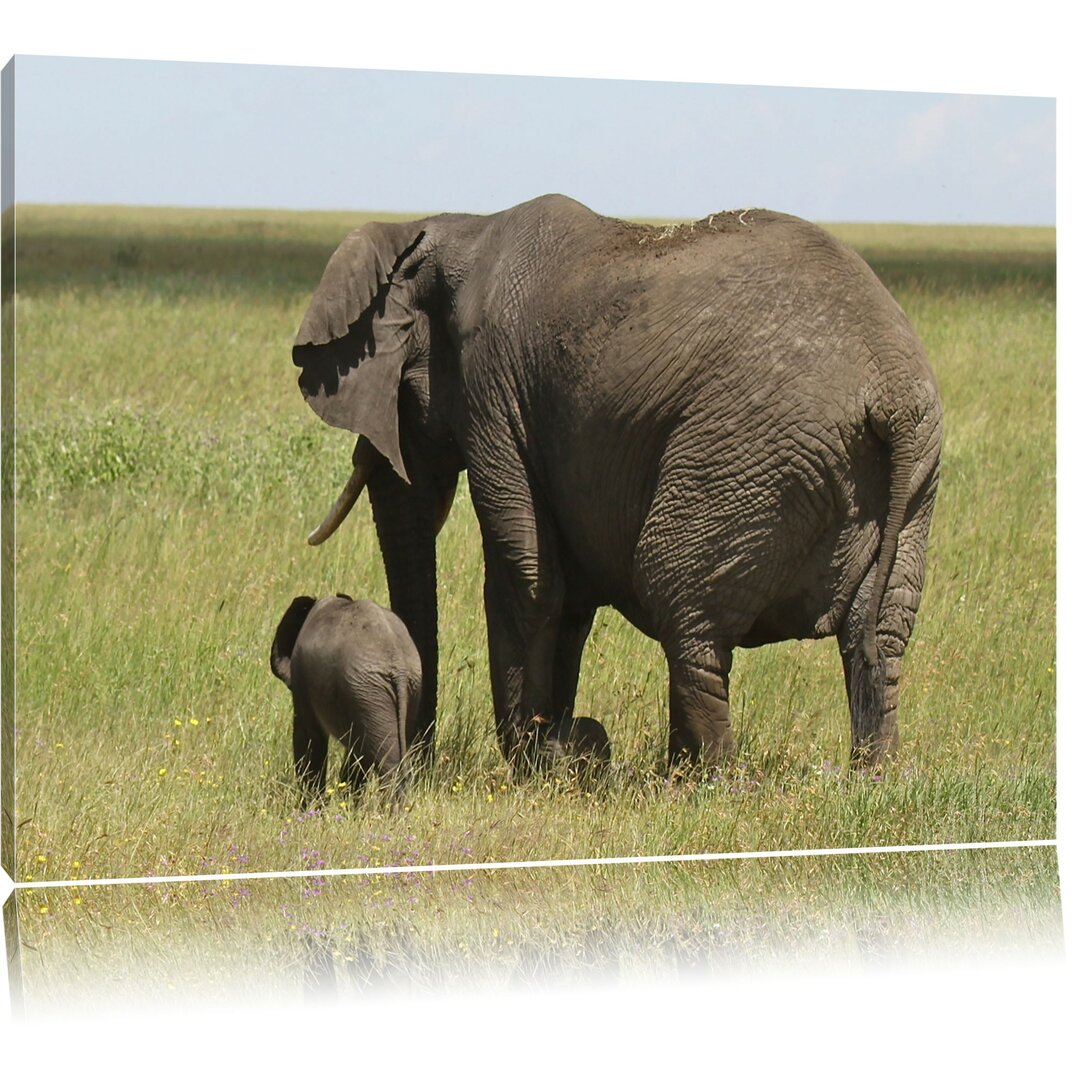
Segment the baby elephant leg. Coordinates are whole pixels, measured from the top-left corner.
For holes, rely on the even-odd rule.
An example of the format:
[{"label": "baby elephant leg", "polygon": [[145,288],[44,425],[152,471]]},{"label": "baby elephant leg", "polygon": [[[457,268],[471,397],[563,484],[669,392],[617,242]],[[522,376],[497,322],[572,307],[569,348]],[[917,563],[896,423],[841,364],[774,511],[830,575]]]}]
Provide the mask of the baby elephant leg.
[{"label": "baby elephant leg", "polygon": [[293,750],[295,775],[307,803],[319,797],[325,791],[328,748],[328,737],[307,707],[301,701],[294,701]]},{"label": "baby elephant leg", "polygon": [[372,765],[359,756],[353,743],[347,740],[345,754],[341,768],[339,782],[342,787],[350,789],[352,793],[359,794],[371,770]]}]

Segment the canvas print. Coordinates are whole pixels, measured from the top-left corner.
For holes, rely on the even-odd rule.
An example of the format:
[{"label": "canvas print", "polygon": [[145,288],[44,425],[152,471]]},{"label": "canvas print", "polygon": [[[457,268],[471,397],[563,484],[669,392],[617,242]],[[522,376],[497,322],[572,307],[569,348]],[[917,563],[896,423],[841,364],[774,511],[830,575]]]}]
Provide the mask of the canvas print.
[{"label": "canvas print", "polygon": [[[387,923],[458,903],[452,882],[476,879],[487,910],[540,910],[556,862],[567,912],[594,902],[597,879],[573,864],[1008,842],[1047,844],[1055,837],[1055,353],[1054,102],[1050,99],[19,57],[4,72],[17,168],[4,209],[5,867],[16,883],[22,941],[70,941],[134,907],[252,921],[294,946],[298,927],[339,926],[323,894],[360,889]],[[652,867],[649,880],[699,932],[720,925],[691,915],[733,882],[703,862],[681,872]],[[1053,854],[1026,852],[1022,880],[1041,882],[1036,923],[1055,937]],[[608,910],[640,910],[646,873],[606,871]],[[985,881],[987,862],[942,860],[938,880]],[[508,929],[482,921],[487,959],[507,955]],[[407,885],[445,867],[439,902]],[[363,964],[394,968],[394,946],[380,937]],[[803,857],[786,863],[798,889],[821,871]],[[253,874],[291,874],[287,901]],[[624,926],[608,936],[640,952],[644,939]],[[829,896],[868,887],[840,874]]]}]

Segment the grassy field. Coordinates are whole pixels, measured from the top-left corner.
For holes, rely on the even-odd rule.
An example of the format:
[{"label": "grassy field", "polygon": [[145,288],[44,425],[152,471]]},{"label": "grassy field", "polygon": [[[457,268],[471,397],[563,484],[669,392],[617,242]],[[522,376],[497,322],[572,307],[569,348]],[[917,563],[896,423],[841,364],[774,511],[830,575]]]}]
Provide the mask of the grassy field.
[{"label": "grassy field", "polygon": [[[401,816],[366,794],[355,805],[334,793],[323,806],[299,815],[291,780],[289,695],[268,671],[268,647],[278,618],[293,595],[341,590],[387,602],[380,560],[366,502],[321,549],[304,544],[347,475],[352,438],[321,423],[301,400],[289,351],[296,329],[329,253],[358,218],[347,215],[29,207],[18,209],[16,437],[17,497],[17,880],[38,881],[145,875],[1048,838],[1055,834],[1055,235],[1052,229],[835,226],[891,287],[927,346],[945,402],[946,442],[924,600],[901,682],[901,758],[878,779],[847,772],[849,733],[840,663],[833,641],[792,643],[736,654],[731,701],[739,748],[731,767],[716,779],[672,785],[658,767],[666,744],[666,682],[660,651],[610,611],[599,617],[584,659],[579,711],[603,719],[613,739],[616,768],[604,790],[580,792],[558,777],[512,785],[494,742],[481,599],[482,566],[475,519],[463,489],[439,541],[441,649],[438,763]],[[28,906],[24,933],[57,916],[54,905]],[[111,902],[102,889],[85,895],[84,913]],[[521,888],[545,888],[538,870],[522,871]]]}]

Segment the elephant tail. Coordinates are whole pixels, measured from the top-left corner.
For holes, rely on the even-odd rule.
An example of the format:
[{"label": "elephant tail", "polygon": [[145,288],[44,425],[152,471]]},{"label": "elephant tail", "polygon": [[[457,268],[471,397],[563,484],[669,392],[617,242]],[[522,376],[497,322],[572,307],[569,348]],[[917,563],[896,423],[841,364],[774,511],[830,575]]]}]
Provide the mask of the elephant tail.
[{"label": "elephant tail", "polygon": [[872,430],[890,449],[888,505],[863,631],[862,652],[867,666],[875,668],[878,658],[878,623],[885,595],[898,553],[900,535],[918,493],[934,479],[940,458],[942,425],[940,400],[933,381],[916,384],[909,396],[910,404],[891,413],[870,407],[868,417]]},{"label": "elephant tail", "polygon": [[890,462],[890,476],[888,508],[863,634],[863,655],[869,667],[876,667],[878,655],[877,627],[886,588],[896,557],[900,533],[906,516],[911,481],[914,469],[914,455],[907,439],[893,444]]},{"label": "elephant tail", "polygon": [[396,700],[398,751],[399,768],[406,769],[406,756],[409,748],[408,743],[408,715],[412,693],[405,673],[399,672],[393,676],[394,691]]}]

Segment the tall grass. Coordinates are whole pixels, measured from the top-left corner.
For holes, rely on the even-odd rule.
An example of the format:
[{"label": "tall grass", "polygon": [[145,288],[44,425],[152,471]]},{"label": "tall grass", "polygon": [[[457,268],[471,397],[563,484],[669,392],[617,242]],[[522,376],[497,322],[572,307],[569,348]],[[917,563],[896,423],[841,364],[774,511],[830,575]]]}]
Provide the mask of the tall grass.
[{"label": "tall grass", "polygon": [[437,762],[403,815],[395,815],[372,793],[354,803],[335,792],[315,811],[298,815],[290,764],[288,695],[269,673],[268,650],[276,621],[294,594],[342,591],[387,602],[369,510],[359,505],[334,541],[314,550],[303,542],[346,476],[352,439],[315,419],[296,390],[290,343],[327,256],[355,220],[341,216],[25,207],[18,210],[17,499],[17,877],[38,880],[198,872],[238,866],[251,870],[304,868],[313,850],[330,866],[387,864],[407,853],[416,864],[1038,838],[1054,836],[1055,625],[1054,610],[1054,240],[1052,230],[910,230],[900,227],[838,227],[889,283],[928,347],[945,402],[946,442],[925,597],[901,682],[901,758],[879,778],[847,771],[848,723],[839,656],[833,642],[795,642],[737,654],[731,690],[739,748],[731,767],[714,777],[673,785],[660,767],[666,743],[666,676],[659,650],[611,612],[602,612],[586,651],[578,711],[602,718],[614,741],[611,781],[596,791],[579,790],[563,776],[512,784],[494,742],[481,597],[482,567],[477,530],[464,487],[439,542],[441,651]]}]

